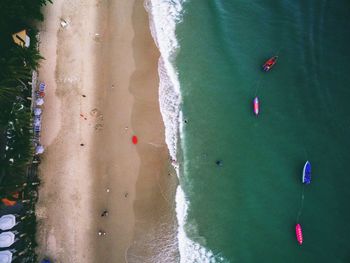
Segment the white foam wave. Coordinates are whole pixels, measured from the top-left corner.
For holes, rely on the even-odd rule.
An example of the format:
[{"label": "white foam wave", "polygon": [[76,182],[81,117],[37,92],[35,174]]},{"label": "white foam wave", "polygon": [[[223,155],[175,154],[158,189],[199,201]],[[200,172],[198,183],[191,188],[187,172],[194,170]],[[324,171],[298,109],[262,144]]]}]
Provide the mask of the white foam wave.
[{"label": "white foam wave", "polygon": [[[177,162],[177,153],[178,137],[179,131],[182,135],[182,115],[180,111],[181,98],[180,85],[177,72],[173,64],[177,50],[179,46],[176,36],[176,26],[181,20],[183,3],[187,0],[145,0],[145,8],[149,14],[151,33],[159,50],[161,55],[158,65],[158,70],[160,82],[159,85],[159,97],[160,109],[165,127],[165,138],[173,164],[179,176],[179,168]],[[180,258],[180,263],[208,263],[221,262],[221,260],[216,261],[213,253],[207,250],[199,244],[188,238],[186,234],[185,227],[187,216],[188,204],[181,186],[178,186],[176,194],[176,213],[179,226],[178,235]]]},{"label": "white foam wave", "polygon": [[177,138],[179,122],[179,112],[181,100],[180,91],[180,86],[176,70],[172,64],[175,53],[179,46],[175,33],[176,25],[181,18],[181,13],[183,0],[174,0],[170,1],[166,0],[145,0],[145,7],[150,15],[150,26],[152,35],[161,54],[158,70],[160,80],[159,89],[159,96],[160,108],[163,120],[165,124],[165,137],[169,150],[170,155],[173,160],[176,160],[177,146],[178,138]]},{"label": "white foam wave", "polygon": [[[188,206],[188,202],[185,197],[185,195],[181,187],[179,186],[176,193],[176,212],[179,226],[178,233],[179,246],[180,256],[181,257],[180,262],[183,263],[212,263],[225,262],[224,258],[218,255],[214,255],[211,251],[205,248],[198,243],[193,241],[187,237],[185,229],[186,229],[187,216]],[[196,227],[192,226],[194,228]]]}]

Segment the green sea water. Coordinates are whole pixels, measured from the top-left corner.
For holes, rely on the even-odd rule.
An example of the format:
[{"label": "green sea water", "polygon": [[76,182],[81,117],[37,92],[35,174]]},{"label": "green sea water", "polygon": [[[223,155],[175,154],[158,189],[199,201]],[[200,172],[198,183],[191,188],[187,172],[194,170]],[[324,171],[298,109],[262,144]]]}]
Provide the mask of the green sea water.
[{"label": "green sea water", "polygon": [[[181,47],[178,51],[176,62],[181,86],[183,115],[187,122],[183,127],[182,150],[181,185],[189,202],[186,230],[188,237],[210,251],[224,262],[350,262],[350,176],[349,172],[350,124],[349,110],[350,90],[350,2],[345,0],[334,1],[320,0],[280,0],[251,1],[245,0],[187,0],[183,6],[183,18],[177,29],[177,36]],[[307,159],[312,163],[312,183],[304,188],[301,182],[302,167]],[[262,72],[261,67],[265,60],[276,54],[280,57],[274,68],[268,73]],[[304,243],[299,247],[295,237],[295,223],[300,223],[303,229]],[[260,116],[255,118],[252,111],[252,100],[256,95],[260,100]],[[222,160],[222,167],[215,165],[215,160]],[[305,200],[301,208],[302,194]],[[298,210],[301,214],[297,220]]]}]

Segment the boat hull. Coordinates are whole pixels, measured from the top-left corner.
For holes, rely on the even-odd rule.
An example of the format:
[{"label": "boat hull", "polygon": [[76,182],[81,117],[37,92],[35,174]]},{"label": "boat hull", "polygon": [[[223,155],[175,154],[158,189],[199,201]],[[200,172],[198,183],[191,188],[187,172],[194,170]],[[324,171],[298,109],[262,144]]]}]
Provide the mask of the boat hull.
[{"label": "boat hull", "polygon": [[302,179],[302,183],[306,184],[310,184],[311,182],[311,165],[309,161],[307,161],[304,166],[303,170]]},{"label": "boat hull", "polygon": [[266,61],[262,67],[265,72],[267,72],[271,70],[271,69],[276,63],[278,57],[276,56],[273,57]]},{"label": "boat hull", "polygon": [[253,111],[255,116],[258,116],[259,114],[259,101],[258,97],[255,97],[253,101]]},{"label": "boat hull", "polygon": [[296,238],[300,246],[301,244],[302,246],[303,240],[302,229],[300,224],[297,224],[295,228],[296,234]]}]

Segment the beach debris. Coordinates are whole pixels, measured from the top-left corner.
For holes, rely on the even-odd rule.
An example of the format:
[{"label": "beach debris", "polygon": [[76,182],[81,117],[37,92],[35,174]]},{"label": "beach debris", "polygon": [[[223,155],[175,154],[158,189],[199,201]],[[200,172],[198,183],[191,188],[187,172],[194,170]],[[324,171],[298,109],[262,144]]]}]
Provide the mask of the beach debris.
[{"label": "beach debris", "polygon": [[61,18],[60,20],[60,24],[62,28],[66,28],[69,24],[65,19]]},{"label": "beach debris", "polygon": [[105,210],[101,213],[101,217],[107,217],[108,216],[108,212],[109,211]]},{"label": "beach debris", "polygon": [[106,234],[106,232],[101,230],[99,232],[98,230],[98,235],[101,236],[105,236]]},{"label": "beach debris", "polygon": [[132,136],[132,143],[136,145],[138,142],[138,140],[137,136],[133,135],[135,136]]},{"label": "beach debris", "polygon": [[95,33],[94,38],[94,39],[96,42],[100,42],[100,34],[99,33]]},{"label": "beach debris", "polygon": [[124,195],[125,197],[126,198],[127,198],[129,194],[127,191]]}]

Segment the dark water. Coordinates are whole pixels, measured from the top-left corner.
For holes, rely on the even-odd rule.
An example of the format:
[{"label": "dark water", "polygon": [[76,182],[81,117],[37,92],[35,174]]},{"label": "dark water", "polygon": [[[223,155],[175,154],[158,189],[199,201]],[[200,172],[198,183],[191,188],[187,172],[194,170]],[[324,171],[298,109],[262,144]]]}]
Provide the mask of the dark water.
[{"label": "dark water", "polygon": [[[228,262],[350,262],[350,175],[348,171],[350,140],[349,102],[350,98],[350,40],[350,2],[343,0],[336,1],[316,0],[295,1],[291,0],[278,1],[274,0],[257,1],[237,0],[192,0],[185,3],[183,21],[178,27],[177,33],[181,47],[177,57],[177,63],[183,100],[183,113],[188,122],[184,127],[184,163],[181,184],[190,203],[187,222],[187,235]],[[301,172],[306,159],[311,162],[313,170],[313,182],[304,189],[304,205],[298,222],[303,226],[304,243],[300,248],[295,237],[295,226],[302,196]],[[264,61],[275,54],[279,54],[279,60],[270,73],[263,73],[260,68]],[[255,95],[260,97],[261,114],[257,119],[252,112],[252,101]],[[222,160],[222,167],[216,167],[215,160]]]}]

